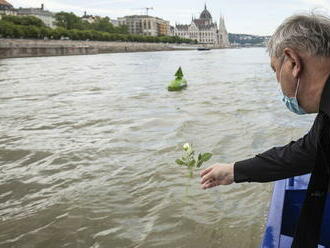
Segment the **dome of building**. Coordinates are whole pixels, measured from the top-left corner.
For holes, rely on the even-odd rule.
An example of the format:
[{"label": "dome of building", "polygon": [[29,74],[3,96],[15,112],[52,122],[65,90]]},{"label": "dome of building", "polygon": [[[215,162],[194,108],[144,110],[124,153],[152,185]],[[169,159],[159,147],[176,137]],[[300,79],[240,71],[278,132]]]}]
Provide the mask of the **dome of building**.
[{"label": "dome of building", "polygon": [[4,0],[0,0],[0,10],[6,10],[13,9],[13,6],[11,4]]},{"label": "dome of building", "polygon": [[200,19],[212,19],[212,17],[210,13],[207,9],[206,5],[205,3],[205,8],[202,12],[200,16]]}]

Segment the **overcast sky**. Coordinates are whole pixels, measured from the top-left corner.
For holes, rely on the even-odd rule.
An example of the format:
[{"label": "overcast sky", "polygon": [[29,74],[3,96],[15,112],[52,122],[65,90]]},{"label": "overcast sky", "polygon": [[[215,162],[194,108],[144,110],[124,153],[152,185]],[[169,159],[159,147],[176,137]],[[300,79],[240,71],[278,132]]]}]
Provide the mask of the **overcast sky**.
[{"label": "overcast sky", "polygon": [[[270,35],[283,20],[285,18],[295,13],[307,12],[315,9],[319,12],[326,14],[330,14],[330,0],[206,0],[207,6],[213,17],[217,22],[221,13],[225,18],[226,26],[228,31],[232,33],[241,33],[261,35]],[[16,7],[37,7],[44,3],[46,9],[56,12],[61,11],[73,12],[78,15],[82,15],[85,10],[88,14],[104,16],[108,16],[111,18],[115,18],[127,15],[138,14],[146,14],[142,8],[153,6],[154,10],[150,10],[149,15],[157,16],[170,21],[172,26],[176,23],[187,24],[191,22],[192,15],[197,17],[204,7],[205,0],[6,0]]]}]

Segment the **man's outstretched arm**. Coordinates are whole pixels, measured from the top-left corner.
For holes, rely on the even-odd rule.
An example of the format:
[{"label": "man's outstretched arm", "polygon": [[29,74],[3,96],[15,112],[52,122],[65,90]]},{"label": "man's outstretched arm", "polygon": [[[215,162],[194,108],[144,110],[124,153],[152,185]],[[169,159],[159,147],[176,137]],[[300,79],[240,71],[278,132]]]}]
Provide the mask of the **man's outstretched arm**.
[{"label": "man's outstretched arm", "polygon": [[238,183],[247,182],[269,182],[300,175],[306,174],[311,172],[315,163],[318,134],[318,130],[320,125],[320,116],[317,116],[311,129],[304,137],[296,141],[291,142],[285,146],[281,147],[275,147],[263,153],[257,155],[253,158],[248,159],[229,164],[216,164],[206,169],[201,172],[201,180],[202,188],[205,189],[211,188],[220,185],[226,185],[231,184],[234,182]]},{"label": "man's outstretched arm", "polygon": [[317,142],[320,117],[317,116],[311,129],[304,137],[296,141],[291,142],[285,146],[281,147],[275,147],[263,153],[259,154],[252,158],[240,161],[234,163],[234,182],[238,183],[243,182],[269,182],[296,176],[306,174],[311,172],[315,163]]}]

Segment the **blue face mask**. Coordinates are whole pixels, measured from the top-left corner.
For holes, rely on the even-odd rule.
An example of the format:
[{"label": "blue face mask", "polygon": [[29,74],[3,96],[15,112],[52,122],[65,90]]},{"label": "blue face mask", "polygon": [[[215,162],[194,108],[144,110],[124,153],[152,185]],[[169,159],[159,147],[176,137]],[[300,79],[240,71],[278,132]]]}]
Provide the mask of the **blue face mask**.
[{"label": "blue face mask", "polygon": [[[299,104],[298,102],[297,95],[300,83],[300,79],[299,77],[297,84],[296,92],[294,97],[289,97],[284,94],[282,90],[281,89],[282,96],[283,94],[282,101],[290,111],[296,114],[300,115],[307,114],[304,110]],[[280,81],[281,79],[281,75],[282,69],[281,67],[280,76]],[[280,83],[281,85],[281,82]]]},{"label": "blue face mask", "polygon": [[300,115],[307,114],[302,107],[301,108],[296,97],[289,97],[283,94],[282,102],[283,102],[290,111],[296,114]]}]

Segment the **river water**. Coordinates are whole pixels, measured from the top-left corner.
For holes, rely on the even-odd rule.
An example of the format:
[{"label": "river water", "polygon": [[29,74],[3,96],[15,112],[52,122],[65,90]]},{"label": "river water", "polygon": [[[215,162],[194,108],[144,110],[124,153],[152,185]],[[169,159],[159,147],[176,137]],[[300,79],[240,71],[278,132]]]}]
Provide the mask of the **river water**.
[{"label": "river water", "polygon": [[[188,172],[173,162],[181,156],[181,144],[191,142],[197,152],[211,152],[215,155],[203,168],[218,162],[230,162],[247,158],[274,146],[282,145],[303,135],[311,125],[312,118],[292,115],[280,102],[275,77],[269,66],[269,59],[264,48],[248,48],[223,50],[154,52],[81,56],[6,59],[0,62],[0,247],[55,248],[61,247],[120,248],[178,247],[201,248],[221,247],[226,248],[257,247],[262,237],[272,191],[272,183],[244,183],[204,190],[200,188],[198,170],[192,180],[187,177]],[[167,92],[166,87],[180,65],[189,84],[187,89],[181,92]]]}]

